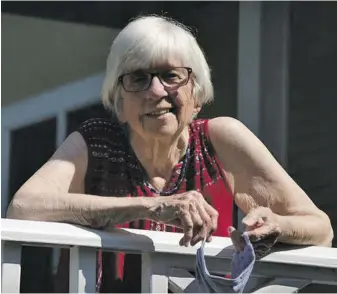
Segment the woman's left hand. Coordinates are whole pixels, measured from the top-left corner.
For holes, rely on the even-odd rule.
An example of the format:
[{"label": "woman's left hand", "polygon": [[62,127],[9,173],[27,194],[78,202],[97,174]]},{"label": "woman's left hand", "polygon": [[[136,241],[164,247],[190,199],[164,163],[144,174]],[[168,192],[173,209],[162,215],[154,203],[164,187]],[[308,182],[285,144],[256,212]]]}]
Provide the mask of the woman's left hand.
[{"label": "woman's left hand", "polygon": [[[254,247],[259,255],[265,254],[276,242],[281,233],[281,228],[278,221],[279,216],[272,212],[270,208],[264,207],[257,207],[249,212],[243,219],[242,222],[245,227],[245,231],[248,235]],[[238,231],[236,231],[234,227],[230,227],[229,231],[233,244],[237,250],[242,250],[244,245],[243,243],[243,239]]]},{"label": "woman's left hand", "polygon": [[279,216],[272,212],[270,208],[264,207],[257,207],[249,212],[243,219],[242,222],[245,227],[245,230],[250,237],[251,241],[254,242],[262,240],[271,235],[275,235],[279,236],[281,233],[281,229],[278,220]]}]

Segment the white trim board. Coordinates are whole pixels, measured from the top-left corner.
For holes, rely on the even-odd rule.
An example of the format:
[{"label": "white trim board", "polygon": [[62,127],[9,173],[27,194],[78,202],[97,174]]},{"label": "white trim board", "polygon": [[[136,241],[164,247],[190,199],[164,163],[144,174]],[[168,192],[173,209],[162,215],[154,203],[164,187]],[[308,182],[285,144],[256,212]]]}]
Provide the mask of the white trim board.
[{"label": "white trim board", "polygon": [[11,130],[55,116],[61,111],[69,111],[94,102],[99,100],[104,74],[99,74],[75,82],[64,85],[38,96],[34,96],[8,106],[2,108],[1,112],[2,118],[2,128],[10,128]]}]

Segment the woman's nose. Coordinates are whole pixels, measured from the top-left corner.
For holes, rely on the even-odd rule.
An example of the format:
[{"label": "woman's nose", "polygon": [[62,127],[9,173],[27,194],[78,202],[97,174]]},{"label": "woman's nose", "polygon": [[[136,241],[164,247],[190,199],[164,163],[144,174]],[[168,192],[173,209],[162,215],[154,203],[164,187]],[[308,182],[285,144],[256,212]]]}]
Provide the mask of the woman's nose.
[{"label": "woman's nose", "polygon": [[148,90],[148,97],[152,99],[159,99],[169,95],[168,94],[168,93],[164,86],[161,82],[159,78],[155,76],[156,77],[153,77],[151,84]]}]

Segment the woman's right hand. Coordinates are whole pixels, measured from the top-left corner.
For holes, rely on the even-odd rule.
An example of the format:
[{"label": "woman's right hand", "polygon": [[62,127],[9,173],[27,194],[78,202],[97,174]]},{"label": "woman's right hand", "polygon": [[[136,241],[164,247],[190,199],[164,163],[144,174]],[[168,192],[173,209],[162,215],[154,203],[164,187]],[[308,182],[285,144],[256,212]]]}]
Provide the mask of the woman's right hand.
[{"label": "woman's right hand", "polygon": [[211,234],[217,229],[218,217],[218,212],[210,205],[206,202],[202,194],[196,191],[190,191],[170,196],[161,196],[153,198],[156,202],[156,206],[151,209],[151,219],[178,227],[182,228],[184,231],[184,235],[179,244],[182,246],[194,245],[200,241],[204,241],[205,237],[208,242],[211,240]]}]

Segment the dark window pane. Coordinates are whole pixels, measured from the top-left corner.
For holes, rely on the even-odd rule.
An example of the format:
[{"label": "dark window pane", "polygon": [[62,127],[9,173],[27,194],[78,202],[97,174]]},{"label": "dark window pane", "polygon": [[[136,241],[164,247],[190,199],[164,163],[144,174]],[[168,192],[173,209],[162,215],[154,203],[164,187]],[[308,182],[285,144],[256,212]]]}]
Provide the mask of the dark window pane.
[{"label": "dark window pane", "polygon": [[[55,149],[56,127],[56,119],[47,120],[16,130],[11,133],[10,175],[9,190],[10,199],[24,182],[30,178],[49,158],[53,153]],[[52,292],[52,283],[51,266],[52,248],[27,247],[23,247],[21,261],[22,265],[20,293],[48,293]]]},{"label": "dark window pane", "polygon": [[55,149],[56,127],[56,118],[47,120],[27,126],[11,132],[11,141],[10,164],[10,171],[9,194],[11,198],[24,182],[30,178],[36,170],[45,163],[53,153]]}]

